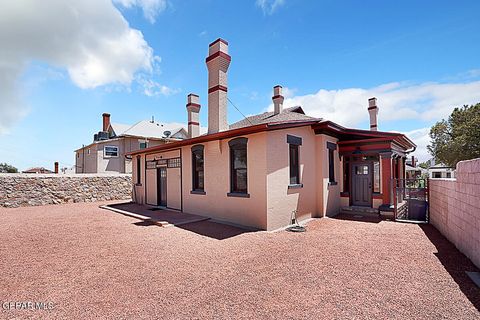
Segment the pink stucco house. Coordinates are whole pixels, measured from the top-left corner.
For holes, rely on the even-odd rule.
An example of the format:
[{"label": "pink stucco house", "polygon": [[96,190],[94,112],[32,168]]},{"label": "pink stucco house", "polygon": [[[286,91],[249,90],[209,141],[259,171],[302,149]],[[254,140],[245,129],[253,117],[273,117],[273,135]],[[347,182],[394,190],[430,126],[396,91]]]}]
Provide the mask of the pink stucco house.
[{"label": "pink stucco house", "polygon": [[133,199],[136,203],[163,207],[206,216],[219,220],[271,231],[291,224],[292,211],[296,210],[298,219],[337,215],[343,208],[358,206],[381,210],[390,210],[393,200],[391,183],[393,178],[404,177],[406,155],[415,149],[415,144],[402,134],[377,131],[377,117],[378,109],[375,98],[369,99],[370,130],[345,128],[329,120],[314,118],[305,114],[301,107],[283,108],[282,86],[274,86],[273,93],[274,111],[252,116],[231,125],[227,124],[227,72],[231,59],[226,41],[219,39],[210,44],[206,62],[208,69],[208,134],[199,135],[199,95],[189,94],[187,101],[188,123],[188,138],[183,140],[128,153],[133,161]]}]

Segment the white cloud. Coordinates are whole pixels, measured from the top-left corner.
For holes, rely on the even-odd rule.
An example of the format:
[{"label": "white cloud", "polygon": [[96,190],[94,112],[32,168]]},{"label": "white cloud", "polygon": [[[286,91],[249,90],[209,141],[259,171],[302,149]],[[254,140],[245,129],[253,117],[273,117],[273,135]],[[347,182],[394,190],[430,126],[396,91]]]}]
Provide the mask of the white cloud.
[{"label": "white cloud", "polygon": [[[331,120],[345,126],[355,126],[362,122],[368,120],[368,98],[377,96],[379,108],[379,124],[380,130],[384,121],[406,120],[410,119],[414,120],[433,121],[448,117],[455,106],[461,106],[465,104],[472,104],[480,102],[480,81],[465,83],[424,83],[420,84],[390,83],[367,89],[359,88],[351,88],[336,90],[321,90],[312,94],[293,96],[285,99],[284,106],[288,107],[300,105],[310,115]],[[267,108],[273,111],[273,103]],[[289,88],[284,88],[284,92],[290,92]]]},{"label": "white cloud", "polygon": [[256,6],[262,9],[263,13],[266,15],[272,15],[277,9],[285,4],[285,0],[256,0]]},{"label": "white cloud", "polygon": [[[417,122],[422,128],[403,133],[410,137],[413,142],[417,144],[417,151],[413,154],[423,162],[431,157],[426,148],[430,141],[429,132],[430,128],[424,126],[448,117],[455,107],[480,103],[480,80],[471,82],[447,83],[425,83],[419,84],[397,83],[390,83],[367,89],[359,88],[351,88],[336,90],[320,90],[316,93],[304,95],[292,95],[297,92],[288,88],[284,88],[285,101],[283,106],[288,107],[301,105],[307,115],[327,119],[348,127],[357,127],[362,122],[368,122],[368,98],[377,97],[379,109],[378,122],[380,131],[387,121],[409,120]],[[269,104],[268,111],[273,111],[273,104]],[[399,126],[397,130],[403,130]]]},{"label": "white cloud", "polygon": [[65,69],[73,83],[81,88],[93,88],[109,84],[130,85],[136,72],[142,71],[151,74],[158,59],[153,55],[153,50],[144,39],[140,31],[130,28],[128,23],[110,0],[51,0],[45,1],[26,0],[22,1],[4,1],[0,13],[0,103],[0,134],[5,133],[12,124],[26,114],[28,108],[22,103],[19,91],[18,79],[31,61],[41,61],[60,69]]},{"label": "white cloud", "polygon": [[158,14],[162,12],[166,9],[168,4],[166,0],[113,0],[114,2],[119,4],[126,8],[131,8],[135,6],[140,7],[142,10],[145,18],[151,23],[155,23]]},{"label": "white cloud", "polygon": [[425,127],[427,128],[422,128],[413,130],[408,132],[403,132],[406,136],[412,140],[417,146],[416,150],[412,155],[419,159],[420,162],[423,162],[431,158],[432,158],[427,149],[427,145],[430,144],[430,135],[429,137],[430,127]]},{"label": "white cloud", "polygon": [[162,95],[167,96],[169,96],[180,92],[180,89],[174,89],[150,79],[145,79],[141,78],[139,79],[138,80],[139,84],[143,87],[143,93],[146,95],[150,97]]}]

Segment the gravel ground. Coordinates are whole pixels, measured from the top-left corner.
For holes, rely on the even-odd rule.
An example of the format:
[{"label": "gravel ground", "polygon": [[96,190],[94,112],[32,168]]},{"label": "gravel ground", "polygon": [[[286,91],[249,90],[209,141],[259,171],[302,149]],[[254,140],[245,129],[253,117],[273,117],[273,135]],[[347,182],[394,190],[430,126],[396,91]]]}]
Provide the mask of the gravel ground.
[{"label": "gravel ground", "polygon": [[27,301],[54,303],[52,310],[1,310],[0,318],[83,319],[134,319],[147,318],[182,319],[248,319],[261,318],[284,319],[364,319],[369,318],[392,319],[480,319],[480,291],[465,274],[464,270],[479,271],[432,227],[388,222],[353,221],[348,218],[320,219],[310,222],[305,233],[275,232],[244,232],[240,229],[207,221],[184,226],[167,228],[141,223],[132,218],[99,208],[97,203],[6,209],[0,209],[0,302]]}]

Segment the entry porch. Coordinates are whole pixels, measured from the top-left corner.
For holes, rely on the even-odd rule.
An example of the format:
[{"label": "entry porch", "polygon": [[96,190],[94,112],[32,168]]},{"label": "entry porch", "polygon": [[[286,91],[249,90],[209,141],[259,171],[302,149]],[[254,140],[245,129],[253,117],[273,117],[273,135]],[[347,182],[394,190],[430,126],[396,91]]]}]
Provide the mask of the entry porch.
[{"label": "entry porch", "polygon": [[342,176],[341,178],[340,203],[341,208],[371,208],[380,211],[393,211],[394,199],[393,193],[395,180],[405,179],[405,167],[407,154],[415,150],[415,145],[403,135],[397,133],[350,129],[342,127],[334,123],[327,121],[313,126],[316,134],[328,134],[336,137],[339,150],[338,155],[340,159]]}]

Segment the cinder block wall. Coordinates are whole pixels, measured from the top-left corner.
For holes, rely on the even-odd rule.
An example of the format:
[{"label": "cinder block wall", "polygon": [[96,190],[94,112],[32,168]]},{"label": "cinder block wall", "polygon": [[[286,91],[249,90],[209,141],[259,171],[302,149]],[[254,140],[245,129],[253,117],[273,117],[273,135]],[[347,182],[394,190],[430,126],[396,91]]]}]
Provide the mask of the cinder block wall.
[{"label": "cinder block wall", "polygon": [[131,175],[127,174],[108,175],[94,174],[64,175],[62,174],[0,174],[0,207],[16,207],[81,202],[90,202],[110,200],[127,200],[131,199],[132,184]]},{"label": "cinder block wall", "polygon": [[480,267],[480,158],[472,160],[457,163],[456,179],[429,179],[430,197],[430,223],[433,225],[477,266]]}]

